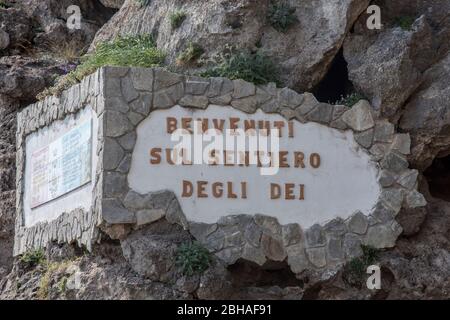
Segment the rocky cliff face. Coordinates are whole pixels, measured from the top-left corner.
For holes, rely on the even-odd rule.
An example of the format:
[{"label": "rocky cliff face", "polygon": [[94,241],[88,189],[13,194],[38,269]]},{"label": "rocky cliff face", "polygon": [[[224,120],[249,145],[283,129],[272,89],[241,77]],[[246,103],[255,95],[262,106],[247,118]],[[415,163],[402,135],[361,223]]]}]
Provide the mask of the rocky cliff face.
[{"label": "rocky cliff face", "polygon": [[[15,150],[16,112],[21,108],[36,101],[36,95],[52,84],[57,77],[70,71],[77,58],[90,43],[94,37],[96,32],[110,17],[113,13],[112,9],[105,8],[99,2],[80,1],[0,1],[0,112],[1,116],[0,155],[0,199],[1,203],[0,216],[0,270],[6,271],[10,269],[12,262],[12,247],[15,213]],[[66,27],[66,20],[68,16],[65,9],[72,4],[79,5],[82,10],[90,14],[83,17],[82,28],[78,30],[71,30]]]},{"label": "rocky cliff face", "polygon": [[[176,0],[126,1],[84,1],[28,0],[23,1],[0,1],[0,197],[0,298],[94,298],[98,299],[137,298],[322,298],[329,299],[360,298],[448,298],[450,293],[450,192],[450,120],[450,3],[446,0],[377,0],[372,3],[381,7],[382,30],[368,30],[366,26],[368,0],[327,1],[285,0],[291,22],[285,28],[269,23],[267,17],[273,8],[272,1],[240,0],[186,1]],[[158,253],[143,257],[142,262],[146,269],[159,270],[159,283],[147,277],[145,271],[133,270],[124,257],[121,245],[107,238],[89,254],[69,245],[55,245],[47,249],[47,256],[53,267],[32,267],[12,258],[12,239],[15,211],[15,112],[36,100],[36,95],[52,84],[55,78],[70,71],[84,50],[93,50],[102,41],[129,34],[153,34],[159,47],[167,53],[167,64],[178,72],[193,73],[204,70],[223,52],[229,50],[265,52],[281,70],[281,83],[301,92],[312,91],[324,102],[355,91],[367,98],[377,113],[395,123],[397,131],[411,134],[412,152],[409,158],[412,167],[418,169],[421,180],[420,186],[428,201],[426,209],[403,210],[397,218],[404,231],[395,248],[381,252],[379,259],[382,268],[383,290],[370,291],[348,283],[344,270],[324,281],[312,281],[313,277],[296,278],[283,263],[260,268],[242,260],[227,268],[218,260],[201,275],[186,278],[167,268],[167,259],[173,256],[172,240],[189,236],[168,226],[158,226],[158,235],[148,240]],[[65,26],[67,6],[77,4],[83,13],[82,29],[72,31]],[[192,42],[202,47],[202,54],[195,63],[177,64],[177,58]],[[141,234],[155,233],[154,226],[134,234],[133,243],[139,246]],[[179,25],[173,26],[171,13],[182,12],[184,16]]]}]

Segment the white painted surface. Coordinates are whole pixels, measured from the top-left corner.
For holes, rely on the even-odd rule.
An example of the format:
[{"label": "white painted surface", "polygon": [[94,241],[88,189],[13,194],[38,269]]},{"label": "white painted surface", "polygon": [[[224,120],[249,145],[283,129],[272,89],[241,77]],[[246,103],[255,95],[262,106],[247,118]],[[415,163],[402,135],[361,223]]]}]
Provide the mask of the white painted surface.
[{"label": "white painted surface", "polygon": [[[207,110],[188,109],[177,106],[167,110],[158,110],[151,113],[150,117],[141,122],[137,130],[137,140],[132,159],[132,163],[128,179],[130,188],[141,194],[165,189],[174,191],[188,219],[197,222],[213,223],[223,216],[233,214],[263,214],[277,217],[281,224],[298,223],[305,228],[317,223],[323,223],[336,217],[346,218],[358,210],[367,215],[371,212],[380,194],[380,187],[377,181],[379,170],[366,153],[355,142],[351,131],[342,132],[316,123],[302,124],[294,120],[295,138],[282,137],[280,150],[292,151],[303,151],[306,155],[316,152],[321,155],[321,165],[318,169],[306,168],[283,168],[274,176],[261,176],[259,168],[255,167],[193,165],[189,166],[171,166],[164,161],[156,165],[150,164],[149,150],[154,147],[169,148],[174,146],[175,142],[170,141],[170,135],[166,133],[166,117],[176,117],[179,121],[182,117],[227,119],[231,117],[260,120],[285,121],[280,115],[265,114],[260,110],[254,114],[250,115],[229,107],[209,106]],[[182,180],[218,182],[232,181],[236,185],[245,180],[248,184],[247,199],[212,198],[210,189],[208,198],[181,198]],[[269,192],[270,183],[286,183],[305,184],[305,200],[271,200]]]},{"label": "white painted surface", "polygon": [[91,177],[95,177],[95,171],[97,163],[97,157],[96,153],[97,147],[97,141],[98,121],[94,111],[89,106],[84,109],[75,115],[71,115],[62,121],[56,121],[49,126],[35,132],[27,136],[25,150],[25,177],[24,183],[25,187],[24,194],[24,220],[25,227],[31,227],[39,222],[52,221],[65,212],[69,212],[77,208],[82,208],[89,210],[92,203],[93,185],[92,181],[74,190],[35,208],[31,209],[31,159],[30,155],[49,144],[80,124],[92,119],[92,150],[91,154],[92,160],[91,173]]}]

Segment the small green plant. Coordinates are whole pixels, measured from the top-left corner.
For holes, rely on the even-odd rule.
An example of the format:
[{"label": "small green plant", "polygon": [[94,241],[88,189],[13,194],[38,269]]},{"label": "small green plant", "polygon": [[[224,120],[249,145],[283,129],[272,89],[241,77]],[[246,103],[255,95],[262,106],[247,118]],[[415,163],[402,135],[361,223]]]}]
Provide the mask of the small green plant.
[{"label": "small green plant", "polygon": [[275,65],[270,58],[261,52],[251,53],[241,52],[221,56],[218,60],[215,66],[201,73],[201,76],[208,77],[226,77],[233,80],[240,79],[255,83],[256,84],[265,84],[271,82],[279,83],[278,76],[278,71]]},{"label": "small green plant", "polygon": [[397,17],[395,20],[395,25],[399,27],[404,30],[408,31],[411,30],[413,24],[415,20],[415,18],[411,16],[400,16],[402,17]]},{"label": "small green plant", "polygon": [[176,61],[177,65],[186,65],[195,61],[201,56],[204,52],[203,48],[198,44],[197,43],[189,42],[187,48],[177,57]]},{"label": "small green plant", "polygon": [[296,9],[291,7],[286,4],[278,4],[272,3],[269,8],[267,18],[269,23],[277,30],[281,32],[286,32],[292,25],[298,21],[298,20],[295,14]]},{"label": "small green plant", "polygon": [[187,243],[180,245],[176,253],[176,265],[182,269],[183,273],[188,276],[191,276],[195,274],[201,273],[206,270],[209,266],[211,262],[211,257],[209,251],[197,242],[193,242],[191,243]]},{"label": "small green plant", "polygon": [[206,77],[225,77],[231,79],[231,80],[240,79],[257,84],[265,84],[271,82],[279,83],[278,72],[277,68],[270,58],[261,52],[253,53],[240,52],[232,54],[228,56],[224,56],[219,59],[217,65],[201,73],[201,76]]},{"label": "small green plant", "polygon": [[144,6],[148,6],[150,4],[151,0],[137,0],[137,1],[140,5],[144,7]]},{"label": "small green plant", "polygon": [[58,286],[58,290],[60,293],[64,293],[66,291],[67,287],[67,283],[68,279],[67,276],[63,276],[65,277],[62,277],[58,283],[57,288]]},{"label": "small green plant", "polygon": [[183,22],[186,18],[186,14],[182,11],[180,10],[176,10],[178,11],[172,12],[169,16],[170,24],[172,28],[172,29],[176,29],[180,27]]},{"label": "small green plant", "polygon": [[136,36],[121,36],[110,42],[104,42],[99,44],[94,52],[89,54],[84,55],[81,59],[81,63],[72,71],[66,75],[58,79],[54,87],[44,90],[37,98],[41,99],[48,95],[59,94],[66,89],[82,80],[86,76],[94,72],[99,68],[103,66],[123,66],[150,67],[159,66],[164,62],[165,54],[157,48],[153,38],[149,35],[140,35]]},{"label": "small green plant", "polygon": [[4,0],[0,0],[0,8],[2,8],[6,9],[11,7],[11,5],[6,3]]},{"label": "small green plant", "polygon": [[[54,280],[54,276],[66,272],[67,268],[76,260],[71,261],[70,259],[65,261],[57,262],[49,262],[45,264],[45,272],[41,276],[39,283],[39,287],[37,293],[37,298],[43,300],[48,299],[50,292],[52,288],[52,284],[55,284]],[[59,293],[63,293],[66,289],[67,282],[68,278],[64,275],[56,284],[56,288]]]},{"label": "small green plant", "polygon": [[32,267],[43,264],[46,260],[44,251],[42,249],[39,249],[35,250],[31,250],[24,253],[20,258],[20,262],[26,266],[28,267]]},{"label": "small green plant", "polygon": [[344,105],[348,107],[351,107],[361,100],[364,99],[365,99],[365,97],[358,93],[354,93],[356,92],[344,96],[340,96],[342,97],[333,104],[338,105]]},{"label": "small green plant", "polygon": [[356,287],[361,287],[363,283],[364,277],[366,273],[367,267],[373,264],[378,260],[379,256],[379,250],[371,246],[361,245],[362,253],[361,257],[354,258],[347,263],[343,270],[343,279],[349,284]]}]

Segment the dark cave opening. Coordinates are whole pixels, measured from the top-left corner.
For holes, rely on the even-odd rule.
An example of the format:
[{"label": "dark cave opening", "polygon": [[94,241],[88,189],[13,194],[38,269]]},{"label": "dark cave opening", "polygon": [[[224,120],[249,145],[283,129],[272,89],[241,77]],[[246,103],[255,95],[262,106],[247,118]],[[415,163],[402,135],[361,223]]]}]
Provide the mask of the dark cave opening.
[{"label": "dark cave opening", "polygon": [[424,175],[427,180],[430,192],[433,197],[441,199],[450,202],[450,155],[448,156],[434,159],[430,167],[429,167],[424,171]]},{"label": "dark cave opening", "polygon": [[232,285],[237,288],[248,287],[264,287],[277,286],[281,288],[292,287],[303,287],[303,282],[297,279],[292,271],[286,261],[281,262],[267,261],[262,267],[257,264],[240,258],[237,262],[228,267],[231,277]]},{"label": "dark cave opening", "polygon": [[321,81],[312,91],[318,101],[326,103],[334,103],[340,100],[341,98],[353,93],[354,90],[353,85],[349,79],[348,74],[347,63],[344,58],[342,47],[335,57],[332,63],[330,68],[325,76]]}]

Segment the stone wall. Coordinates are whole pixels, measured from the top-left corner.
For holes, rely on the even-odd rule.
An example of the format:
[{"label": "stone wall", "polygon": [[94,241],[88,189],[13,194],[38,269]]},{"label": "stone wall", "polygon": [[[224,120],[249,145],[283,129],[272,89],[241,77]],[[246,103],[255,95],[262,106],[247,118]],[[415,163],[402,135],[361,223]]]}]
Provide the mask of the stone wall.
[{"label": "stone wall", "polygon": [[17,210],[15,234],[14,255],[18,255],[30,249],[44,247],[52,241],[56,242],[67,243],[77,242],[79,246],[83,245],[90,249],[92,244],[98,237],[98,231],[96,227],[100,222],[101,183],[103,174],[101,166],[96,169],[96,175],[92,179],[92,183],[95,185],[93,199],[95,199],[90,210],[77,209],[70,212],[61,212],[58,218],[52,221],[40,222],[28,228],[25,228],[24,219],[24,199],[25,151],[26,137],[31,134],[59,120],[63,120],[70,115],[74,115],[88,106],[94,110],[98,118],[98,135],[97,150],[93,150],[100,159],[103,153],[103,121],[104,99],[103,95],[104,73],[102,69],[87,77],[80,83],[63,92],[60,97],[48,97],[44,100],[29,106],[17,114],[17,133],[16,137],[17,145],[16,164],[17,168],[16,187],[16,206]]},{"label": "stone wall", "polygon": [[[259,86],[240,80],[233,81],[223,78],[205,79],[171,73],[161,68],[148,69],[138,68],[117,68],[105,67],[64,93],[60,98],[50,97],[44,101],[29,107],[20,113],[18,124],[17,183],[17,207],[19,211],[16,227],[15,255],[20,254],[28,248],[45,246],[50,241],[77,242],[88,247],[98,238],[98,229],[106,232],[110,237],[124,241],[131,230],[162,219],[180,225],[227,264],[232,264],[241,258],[263,265],[267,261],[287,261],[294,274],[308,269],[323,272],[333,270],[352,258],[361,254],[361,243],[380,248],[393,247],[402,230],[395,218],[402,207],[414,208],[426,205],[424,197],[417,191],[417,171],[408,169],[406,157],[410,152],[410,140],[408,134],[396,134],[394,126],[385,119],[376,119],[368,102],[362,100],[352,107],[320,103],[309,93],[299,94],[288,88],[278,88],[273,84]],[[254,113],[258,108],[267,113],[278,113],[287,119],[303,122],[314,122],[339,130],[352,130],[356,141],[380,170],[379,184],[383,188],[378,203],[369,216],[356,211],[349,219],[335,219],[323,225],[317,224],[303,231],[298,224],[280,225],[275,217],[253,214],[224,216],[214,224],[194,223],[187,220],[174,193],[169,190],[140,195],[129,188],[127,178],[131,163],[131,155],[136,142],[136,128],[153,110],[170,108],[177,105],[184,107],[205,109],[209,105],[230,106],[247,113]],[[20,212],[22,206],[24,143],[25,136],[90,104],[99,118],[99,164],[95,178],[96,196],[91,211],[64,213],[54,221],[24,229]]]}]

